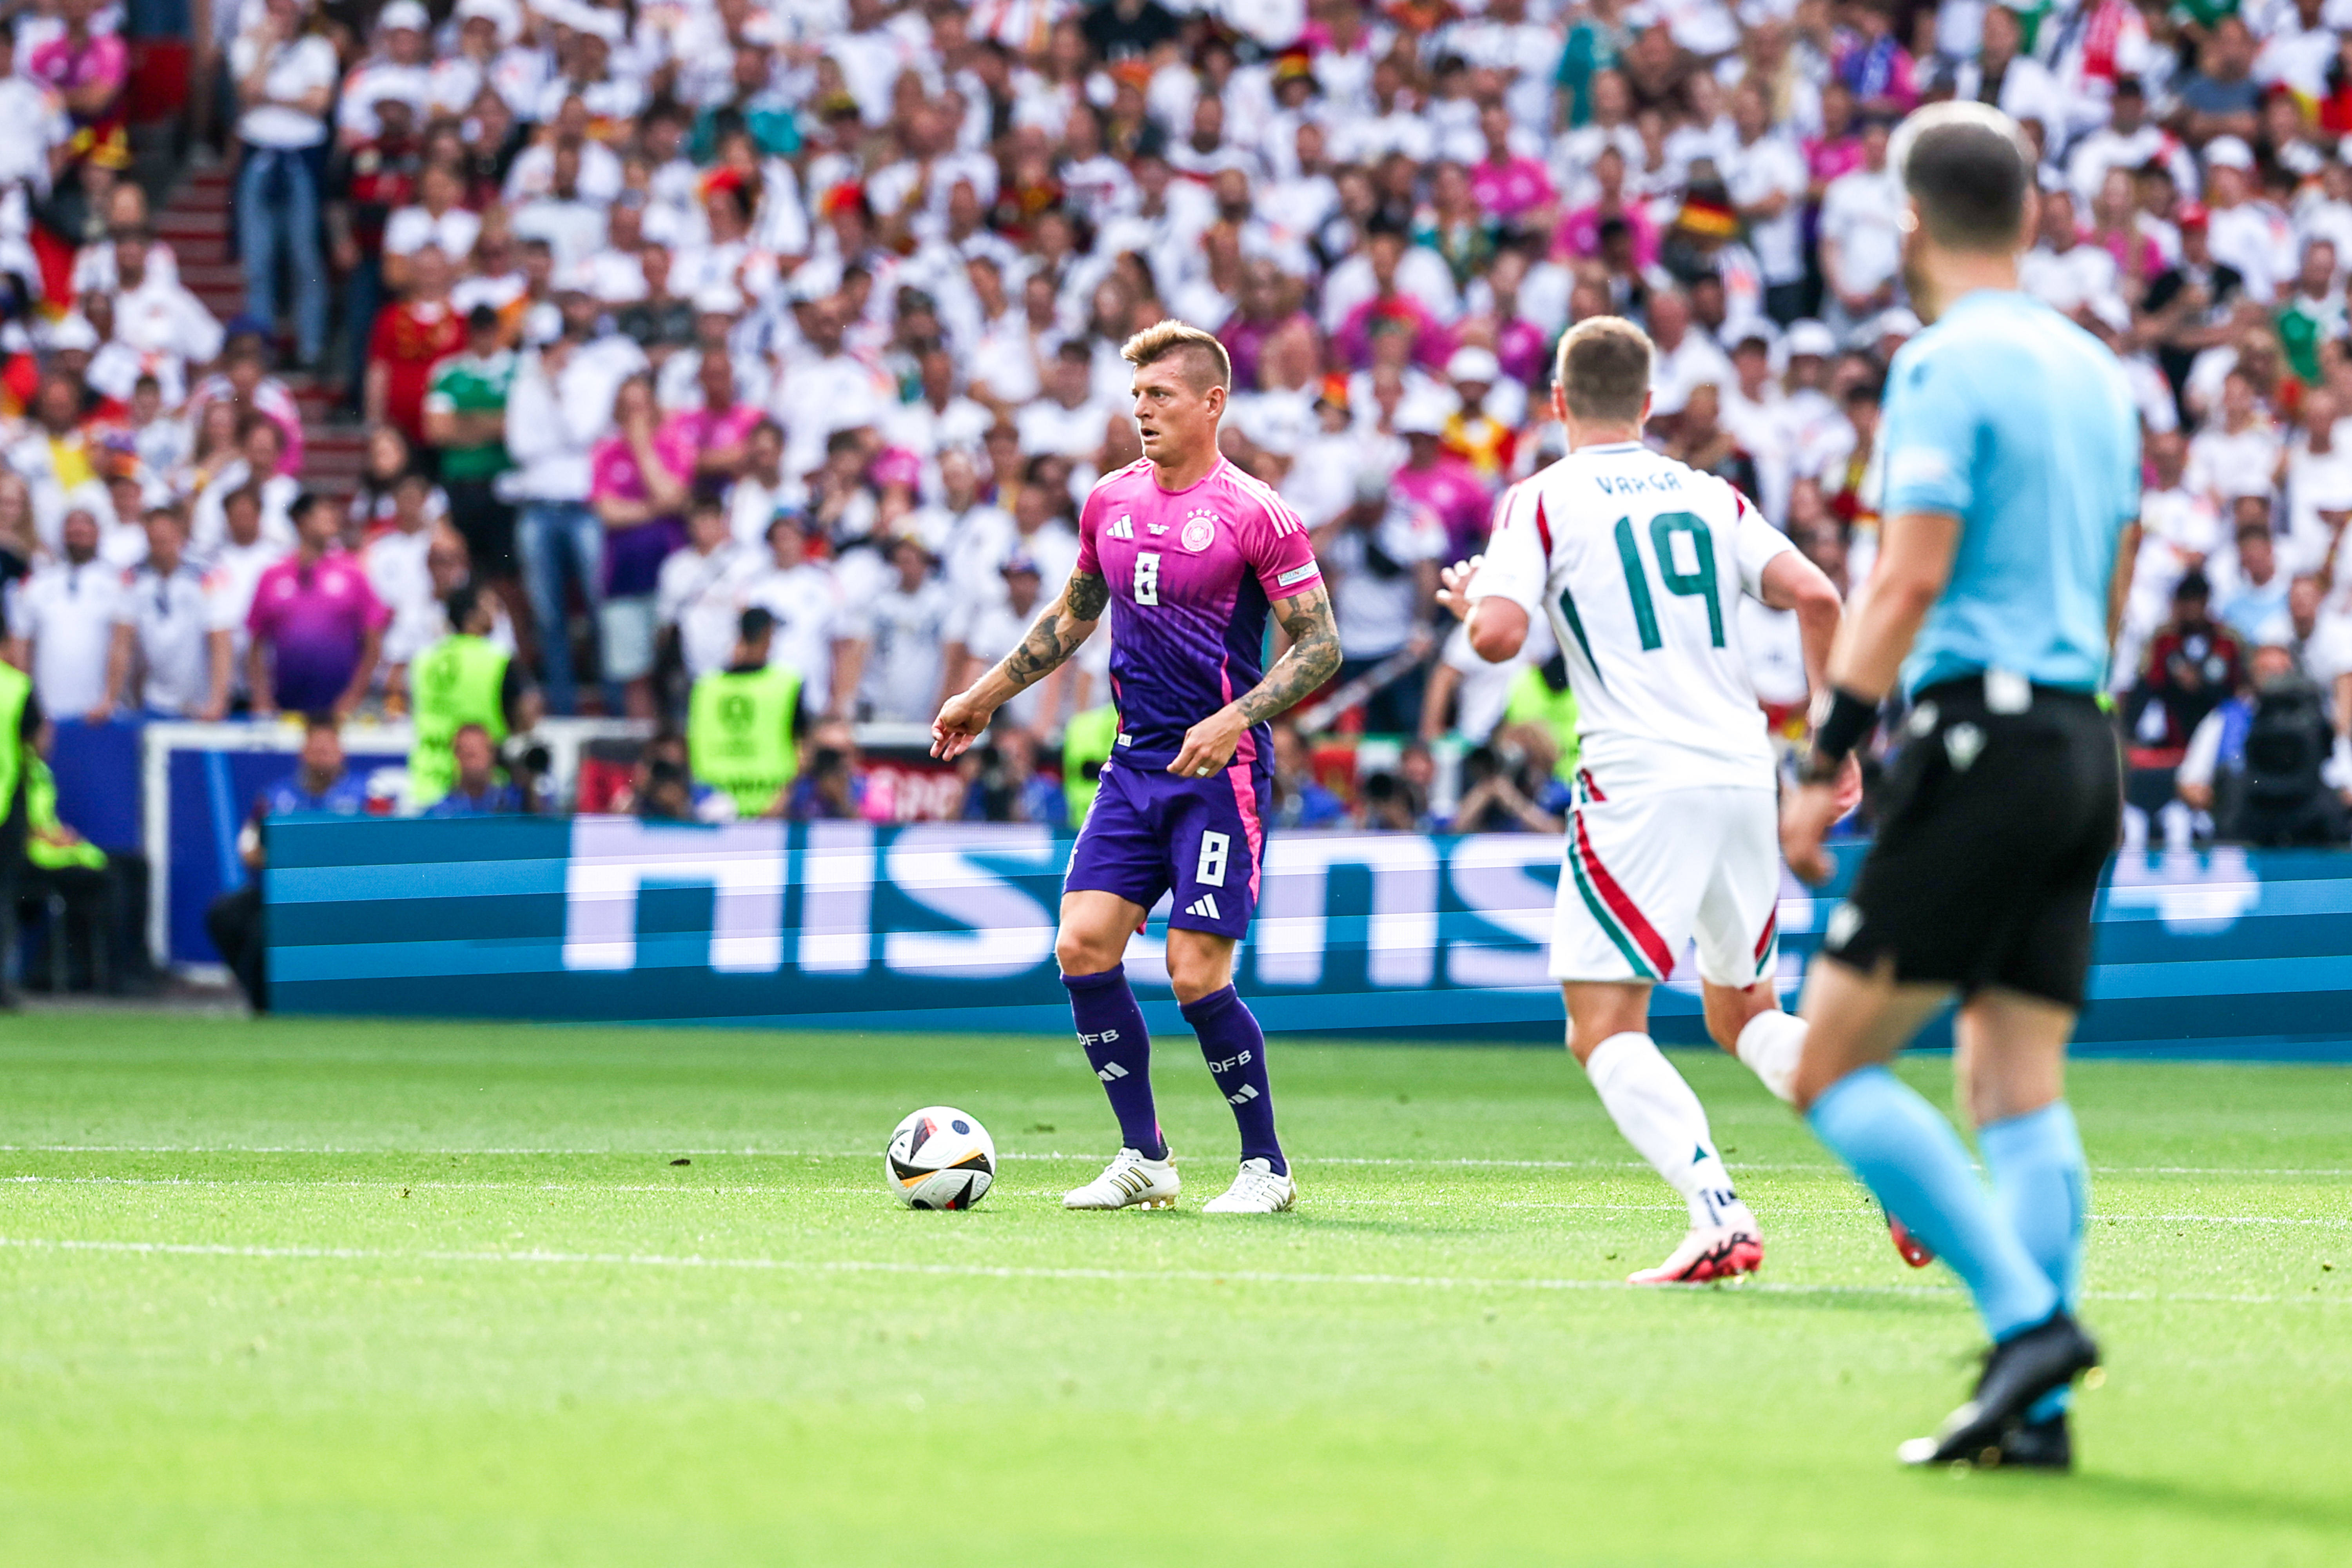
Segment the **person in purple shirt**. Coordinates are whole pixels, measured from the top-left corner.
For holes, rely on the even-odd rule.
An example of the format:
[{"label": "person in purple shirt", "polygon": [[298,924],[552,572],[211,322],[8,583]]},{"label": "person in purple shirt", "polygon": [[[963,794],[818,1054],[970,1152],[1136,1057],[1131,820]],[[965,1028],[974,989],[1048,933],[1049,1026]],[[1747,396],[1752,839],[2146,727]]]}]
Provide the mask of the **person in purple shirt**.
[{"label": "person in purple shirt", "polygon": [[[1181,1187],[1150,1093],[1149,1031],[1122,967],[1126,946],[1163,895],[1172,895],[1166,959],[1172,986],[1240,1131],[1241,1165],[1231,1189],[1204,1206],[1207,1213],[1269,1213],[1292,1207],[1297,1193],[1275,1131],[1263,1032],[1233,987],[1234,947],[1247,929],[1258,896],[1274,759],[1269,722],[1326,683],[1341,659],[1336,623],[1306,525],[1268,488],[1220,456],[1216,432],[1231,390],[1231,359],[1213,335],[1171,319],[1139,331],[1121,350],[1133,367],[1133,412],[1144,458],[1103,478],[1081,508],[1079,558],[1066,586],[1016,649],[941,708],[933,726],[933,754],[951,759],[969,748],[1005,702],[1072,657],[1108,607],[1113,615],[1110,676],[1120,728],[1070,860],[1055,949],[1082,1047],[1108,1095],[1123,1144],[1101,1176],[1065,1196],[1066,1208],[1096,1210],[1172,1205]],[[1269,614],[1280,622],[1291,644],[1269,669],[1260,665]]]},{"label": "person in purple shirt", "polygon": [[341,548],[341,506],[331,498],[308,492],[297,497],[290,509],[299,539],[296,552],[261,573],[247,618],[250,638],[248,681],[255,715],[265,717],[278,711],[327,711],[339,719],[350,716],[369,689],[390,615],[371,586],[362,563]]},{"label": "person in purple shirt", "polygon": [[1479,551],[1489,530],[1494,496],[1475,468],[1442,445],[1448,409],[1433,394],[1409,397],[1394,417],[1394,431],[1406,439],[1410,455],[1390,479],[1393,493],[1427,509],[1440,519],[1445,528],[1452,559],[1465,559]]}]

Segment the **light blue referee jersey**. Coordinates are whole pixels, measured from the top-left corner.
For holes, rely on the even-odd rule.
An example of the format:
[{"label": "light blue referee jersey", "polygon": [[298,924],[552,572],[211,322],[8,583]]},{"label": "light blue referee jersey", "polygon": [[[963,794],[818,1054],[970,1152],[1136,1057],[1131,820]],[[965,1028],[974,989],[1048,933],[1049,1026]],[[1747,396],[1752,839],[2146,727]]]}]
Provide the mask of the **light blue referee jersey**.
[{"label": "light blue referee jersey", "polygon": [[2023,293],[1989,289],[1969,293],[1899,351],[1892,361],[1883,417],[1884,517],[1921,510],[1958,515],[1961,527],[1951,579],[1930,611],[1901,672],[1906,692],[1990,668],[2015,672],[2038,684],[2086,691],[2098,689],[2107,670],[2109,593],[2121,530],[2138,512],[2140,482],[2137,415],[2121,365],[2105,345],[2054,310]]}]

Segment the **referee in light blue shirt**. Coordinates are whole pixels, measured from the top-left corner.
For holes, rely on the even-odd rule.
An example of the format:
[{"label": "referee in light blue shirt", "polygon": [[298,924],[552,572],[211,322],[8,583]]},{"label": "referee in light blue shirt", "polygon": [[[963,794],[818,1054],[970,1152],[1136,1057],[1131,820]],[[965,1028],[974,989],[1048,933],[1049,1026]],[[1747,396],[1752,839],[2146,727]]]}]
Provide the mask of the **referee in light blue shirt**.
[{"label": "referee in light blue shirt", "polygon": [[[1968,1288],[1995,1344],[1974,1394],[1933,1436],[1903,1445],[1906,1462],[2071,1466],[2070,1382],[2096,1363],[2096,1347],[2073,1318],[2088,1172],[2063,1088],[2064,1050],[2084,996],[2093,901],[2119,825],[2120,770],[2115,731],[2095,700],[2107,668],[2120,540],[2137,515],[2137,419],[2120,364],[2091,334],[2018,289],[2016,260],[2032,229],[2034,158],[2013,121],[1981,104],[1946,103],[1919,111],[1899,130],[1890,159],[1905,188],[1905,272],[1916,310],[1933,324],[1897,353],[1890,370],[1881,436],[1885,486],[1881,557],[1849,609],[1830,668],[1833,697],[1783,816],[1784,847],[1800,876],[1826,878],[1821,836],[1838,810],[1836,781],[1898,682],[1912,703],[1881,826],[1849,900],[1832,913],[1802,999],[1806,1029],[1792,1089],[1814,1131],[1880,1198],[1909,1261],[1943,1258]],[[1950,1123],[1884,1065],[1957,992],[1957,1071],[1993,1184],[1987,1192]]]}]

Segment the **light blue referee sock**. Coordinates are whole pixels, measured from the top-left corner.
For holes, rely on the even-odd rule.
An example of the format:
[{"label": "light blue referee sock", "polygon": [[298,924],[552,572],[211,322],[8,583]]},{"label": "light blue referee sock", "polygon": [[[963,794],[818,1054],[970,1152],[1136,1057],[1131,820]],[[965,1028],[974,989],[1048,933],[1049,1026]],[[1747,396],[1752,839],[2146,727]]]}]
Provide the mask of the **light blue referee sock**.
[{"label": "light blue referee sock", "polygon": [[2043,1321],[2059,1306],[2059,1291],[2028,1252],[1978,1179],[1954,1128],[1928,1102],[1884,1067],[1868,1067],[1848,1074],[1817,1099],[1807,1118],[1813,1130],[1904,1226],[1937,1252],[1967,1286],[1990,1336],[1998,1341]]},{"label": "light blue referee sock", "polygon": [[[2081,1260],[2088,1201],[2088,1166],[2071,1107],[2061,1100],[2032,1112],[1985,1125],[1979,1131],[1979,1144],[1993,1179],[1995,1205],[2072,1311],[2079,1291]],[[2062,1385],[2029,1409],[2028,1419],[2041,1422],[2064,1411],[2070,1403],[2071,1389]]]}]

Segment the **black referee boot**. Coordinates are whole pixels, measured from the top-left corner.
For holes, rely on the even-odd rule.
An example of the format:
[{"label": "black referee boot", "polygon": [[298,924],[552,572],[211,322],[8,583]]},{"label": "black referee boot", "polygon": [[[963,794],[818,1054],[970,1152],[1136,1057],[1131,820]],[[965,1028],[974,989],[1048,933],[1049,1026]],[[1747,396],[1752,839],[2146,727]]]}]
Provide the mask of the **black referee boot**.
[{"label": "black referee boot", "polygon": [[2000,1464],[2004,1438],[2036,1400],[2099,1363],[2097,1345],[2063,1308],[2042,1322],[1998,1342],[1988,1355],[1973,1397],[1953,1412],[1935,1436],[1908,1440],[1898,1448],[1898,1458],[1909,1465],[1966,1463],[1991,1465]]},{"label": "black referee boot", "polygon": [[2022,1421],[2003,1436],[1998,1448],[2000,1468],[2067,1471],[2074,1467],[2068,1415],[2063,1410],[2043,1421]]}]

